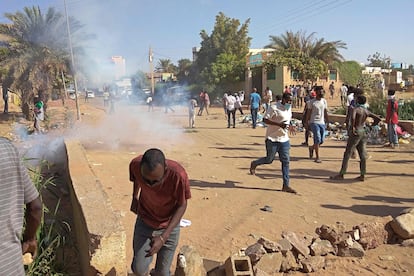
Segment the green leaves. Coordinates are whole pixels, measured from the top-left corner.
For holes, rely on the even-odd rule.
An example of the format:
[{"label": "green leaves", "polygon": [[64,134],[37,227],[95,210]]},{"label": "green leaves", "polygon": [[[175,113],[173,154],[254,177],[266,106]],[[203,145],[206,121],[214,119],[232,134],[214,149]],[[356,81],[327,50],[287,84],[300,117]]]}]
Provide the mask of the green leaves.
[{"label": "green leaves", "polygon": [[265,63],[267,70],[271,70],[276,66],[287,66],[292,70],[298,71],[302,79],[316,80],[319,77],[326,74],[328,67],[335,63],[344,59],[339,53],[339,49],[346,48],[346,44],[341,41],[336,41],[328,42],[323,39],[316,39],[313,32],[309,35],[301,31],[294,33],[292,31],[288,31],[280,36],[270,36],[271,43],[264,47],[275,49],[275,51],[271,57]]},{"label": "green leaves", "polygon": [[249,19],[245,21],[242,25],[239,20],[226,17],[221,11],[216,17],[216,21],[212,32],[210,36],[203,30],[199,33],[202,39],[200,51],[199,51],[193,68],[194,72],[199,78],[193,81],[206,84],[213,84],[221,88],[229,86],[229,83],[239,80],[244,71],[245,63],[245,59],[249,49],[251,38],[247,36],[248,31]]},{"label": "green leaves", "polygon": [[362,68],[358,62],[354,61],[347,61],[343,62],[338,62],[336,65],[339,71],[341,78],[341,80],[345,83],[351,86],[355,86],[359,83],[362,76]]},{"label": "green leaves", "polygon": [[[39,7],[34,6],[32,7],[25,7],[22,12],[17,12],[13,14],[7,13],[4,15],[13,23],[9,24],[0,24],[0,38],[6,46],[7,52],[1,54],[0,59],[0,66],[7,69],[7,71],[3,71],[1,76],[3,81],[3,89],[9,88],[21,98],[22,102],[22,110],[27,119],[32,118],[28,106],[30,106],[34,95],[43,93],[45,102],[49,97],[53,88],[61,88],[62,82],[55,79],[61,78],[61,73],[70,71],[69,66],[69,57],[66,18],[60,13],[51,8],[47,10],[46,14],[43,14]],[[74,39],[75,48],[75,53],[79,54],[83,52],[81,47],[79,41],[85,42],[92,38],[80,32],[82,25],[74,19],[69,18],[71,29]]]}]

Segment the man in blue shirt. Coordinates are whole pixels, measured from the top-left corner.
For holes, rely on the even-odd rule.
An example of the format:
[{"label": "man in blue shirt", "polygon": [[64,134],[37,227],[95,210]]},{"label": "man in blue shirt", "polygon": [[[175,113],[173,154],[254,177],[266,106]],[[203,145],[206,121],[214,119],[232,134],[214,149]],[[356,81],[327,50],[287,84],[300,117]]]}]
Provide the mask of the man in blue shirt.
[{"label": "man in blue shirt", "polygon": [[250,98],[249,103],[251,114],[252,120],[252,124],[254,130],[256,127],[258,111],[261,104],[261,96],[257,93],[257,89],[255,88],[253,88],[253,90],[250,94]]}]

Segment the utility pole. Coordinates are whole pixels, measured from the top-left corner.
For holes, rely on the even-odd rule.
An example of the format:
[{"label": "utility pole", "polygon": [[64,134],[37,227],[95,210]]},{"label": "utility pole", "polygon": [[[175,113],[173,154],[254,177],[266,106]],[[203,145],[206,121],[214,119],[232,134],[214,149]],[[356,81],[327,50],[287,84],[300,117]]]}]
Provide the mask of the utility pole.
[{"label": "utility pole", "polygon": [[65,12],[67,27],[68,36],[70,52],[71,56],[71,62],[73,75],[74,81],[75,99],[77,114],[77,120],[81,121],[80,120],[81,118],[80,114],[80,110],[79,105],[77,83],[76,76],[76,72],[74,59],[73,50],[72,44],[70,27],[68,15],[67,10],[66,0],[64,0]]},{"label": "utility pole", "polygon": [[149,60],[150,66],[151,82],[151,92],[154,97],[155,90],[154,83],[154,77],[153,60],[153,55],[151,46],[150,45],[149,52]]}]

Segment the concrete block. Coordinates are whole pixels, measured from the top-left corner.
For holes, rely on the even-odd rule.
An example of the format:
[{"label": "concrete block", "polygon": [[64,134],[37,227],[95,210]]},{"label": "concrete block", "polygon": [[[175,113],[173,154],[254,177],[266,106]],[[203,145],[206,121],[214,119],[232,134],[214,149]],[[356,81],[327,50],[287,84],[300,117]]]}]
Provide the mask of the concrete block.
[{"label": "concrete block", "polygon": [[250,259],[248,256],[230,256],[226,261],[224,265],[225,268],[226,276],[254,276],[254,275]]}]

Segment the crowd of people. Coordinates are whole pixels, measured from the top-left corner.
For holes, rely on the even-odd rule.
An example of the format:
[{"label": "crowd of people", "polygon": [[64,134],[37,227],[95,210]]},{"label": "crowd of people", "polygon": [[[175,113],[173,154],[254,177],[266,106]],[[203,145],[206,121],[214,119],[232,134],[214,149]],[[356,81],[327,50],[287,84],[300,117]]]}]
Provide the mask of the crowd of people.
[{"label": "crowd of people", "polygon": [[[153,258],[156,256],[154,274],[159,275],[169,275],[180,234],[180,221],[186,210],[188,201],[191,197],[189,179],[185,170],[178,162],[166,158],[160,149],[152,148],[131,160],[129,167],[129,177],[132,184],[132,196],[130,210],[137,215],[133,238],[133,257],[131,269],[136,275],[148,275]],[[281,164],[282,178],[282,192],[297,194],[296,190],[291,187],[289,174],[290,160],[290,135],[296,135],[296,127],[292,122],[292,107],[303,108],[303,125],[305,129],[305,141],[301,144],[309,147],[309,158],[318,163],[322,162],[320,149],[324,142],[326,129],[329,122],[328,107],[323,87],[314,85],[311,89],[300,86],[286,86],[282,94],[274,96],[269,86],[260,94],[254,87],[249,95],[247,103],[251,118],[251,128],[256,129],[259,112],[263,113],[263,122],[266,127],[264,141],[266,156],[251,161],[249,171],[254,176],[258,167],[265,164],[271,164],[278,157]],[[8,248],[0,251],[0,270],[8,275],[24,275],[20,255],[26,253],[36,256],[37,243],[35,234],[42,216],[42,208],[39,194],[28,176],[27,170],[23,165],[16,149],[10,141],[0,137],[0,148],[3,155],[0,159],[0,206],[2,207],[1,228],[4,238],[1,242],[3,248]],[[340,89],[341,101],[347,108],[347,115],[345,121],[349,137],[344,151],[342,163],[339,173],[329,178],[338,181],[343,180],[348,168],[349,160],[357,150],[360,160],[360,174],[357,181],[365,181],[367,153],[366,151],[367,141],[366,121],[369,116],[374,119],[374,126],[383,119],[367,110],[367,100],[362,89],[343,85]],[[246,99],[244,91],[224,93],[222,101],[228,128],[236,128],[236,111],[244,116],[243,103]],[[395,98],[395,90],[388,90],[387,111],[385,122],[388,127],[388,146],[394,148],[398,147],[398,137],[396,131],[398,123],[398,102]],[[196,115],[202,116],[204,110],[209,114],[210,99],[208,93],[202,89],[198,102],[194,97],[188,101],[189,128],[194,128]],[[34,103],[35,131],[40,132],[40,122],[44,120],[44,103],[36,96]],[[313,138],[313,145],[309,145],[310,132]],[[23,221],[26,221],[26,228],[22,229]],[[25,214],[23,210],[24,204],[26,208]],[[331,98],[333,96],[329,87]]]}]

